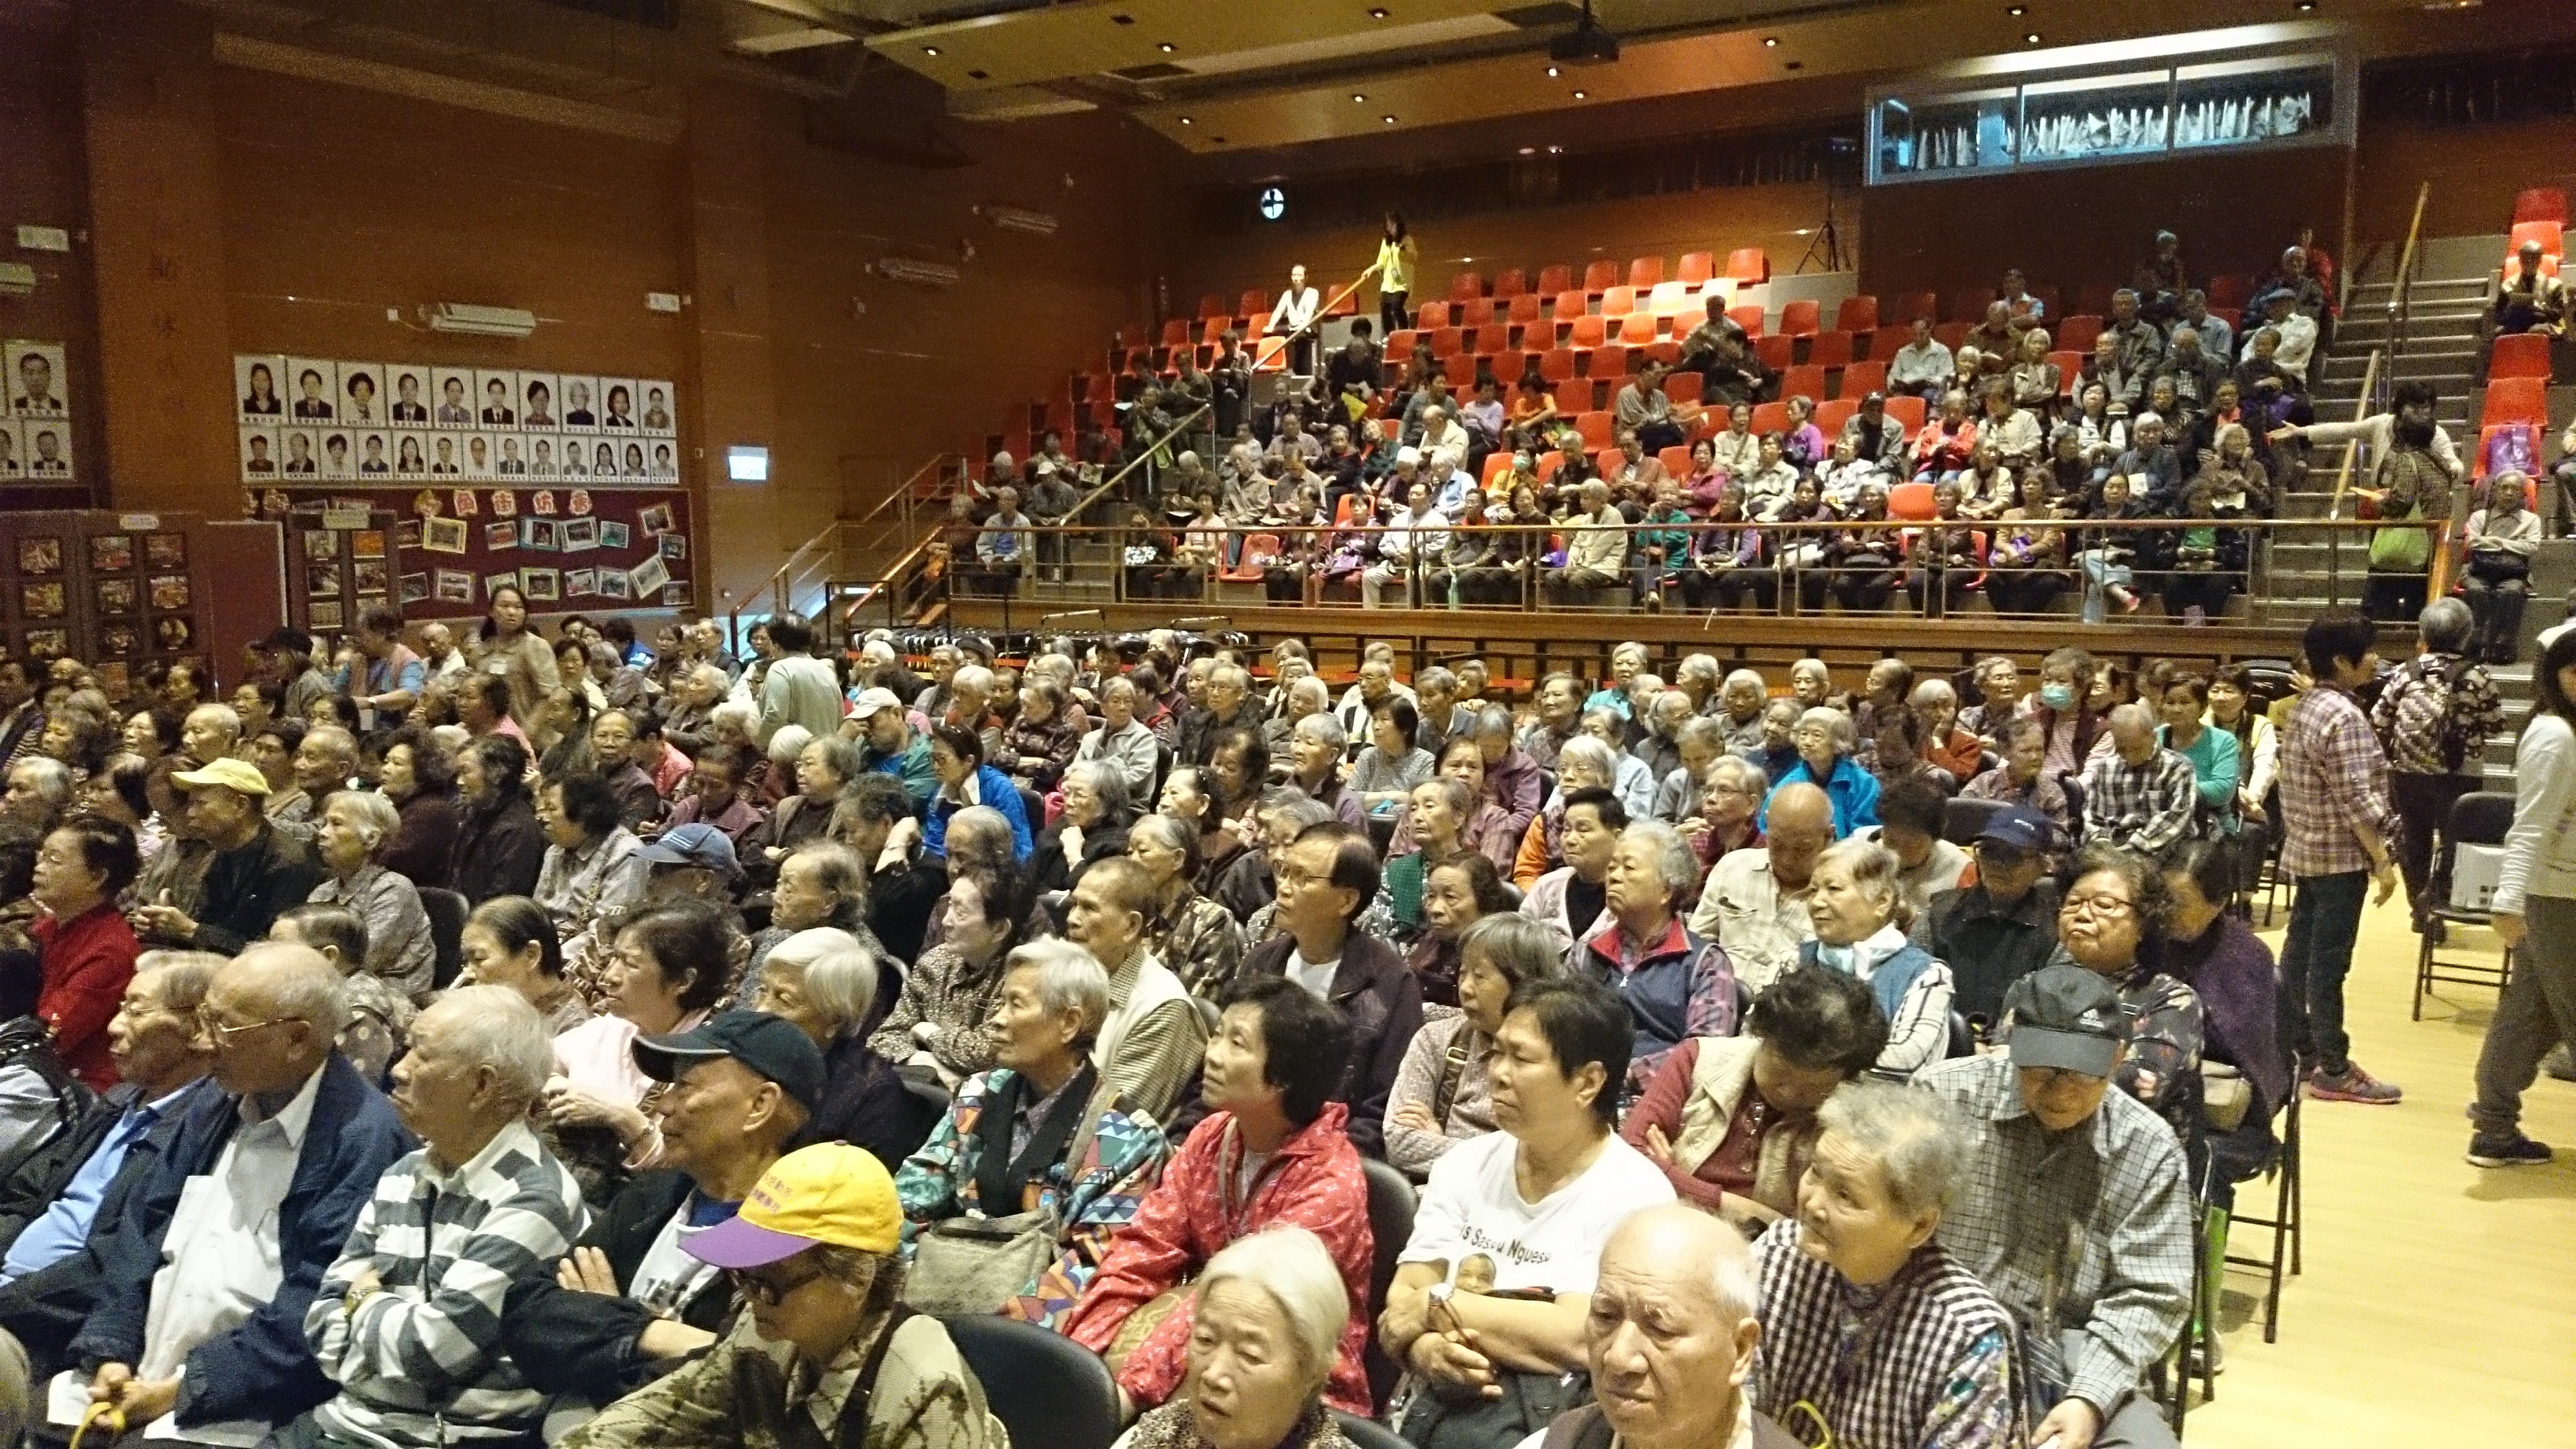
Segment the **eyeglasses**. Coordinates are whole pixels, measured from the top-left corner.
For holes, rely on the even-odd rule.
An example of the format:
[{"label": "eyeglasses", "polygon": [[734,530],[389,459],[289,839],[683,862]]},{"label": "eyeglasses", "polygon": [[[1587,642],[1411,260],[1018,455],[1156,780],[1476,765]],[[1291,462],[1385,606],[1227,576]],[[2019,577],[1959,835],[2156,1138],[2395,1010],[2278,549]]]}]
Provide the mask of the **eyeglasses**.
[{"label": "eyeglasses", "polygon": [[2066,915],[2082,914],[2106,918],[2113,918],[2135,912],[2135,904],[2119,896],[2097,895],[2070,895],[2062,901],[2061,914]]},{"label": "eyeglasses", "polygon": [[201,1007],[195,1015],[199,1029],[219,1046],[226,1045],[242,1034],[289,1022],[301,1022],[308,1019],[292,1016],[272,1018],[256,1022],[236,1024],[224,1023],[215,1018],[209,1009]]},{"label": "eyeglasses", "polygon": [[818,1268],[783,1283],[759,1274],[727,1269],[726,1276],[747,1302],[756,1302],[774,1307],[805,1286],[824,1276]]}]

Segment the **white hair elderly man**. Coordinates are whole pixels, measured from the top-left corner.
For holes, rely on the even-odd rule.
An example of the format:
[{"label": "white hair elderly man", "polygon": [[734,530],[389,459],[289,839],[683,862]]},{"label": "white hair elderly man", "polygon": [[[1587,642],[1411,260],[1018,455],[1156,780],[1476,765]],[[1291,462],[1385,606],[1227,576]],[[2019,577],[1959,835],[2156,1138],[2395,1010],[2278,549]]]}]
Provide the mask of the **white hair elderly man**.
[{"label": "white hair elderly man", "polygon": [[508,986],[469,986],[451,992],[419,1014],[407,1054],[393,1069],[393,1108],[424,1145],[381,1175],[338,1259],[324,1275],[303,1325],[316,1362],[341,1390],[307,1416],[285,1425],[275,1439],[302,1449],[334,1445],[435,1446],[531,1434],[546,1406],[502,1347],[501,1320],[505,1301],[516,1287],[547,1281],[587,1218],[578,1181],[531,1130],[527,1110],[554,1067],[553,1043],[533,1006]]},{"label": "white hair elderly man", "polygon": [[2127,703],[2112,710],[2109,718],[2111,749],[2094,756],[2084,775],[2085,840],[2108,842],[2152,856],[2184,838],[2193,828],[2199,799],[2195,770],[2190,760],[2158,742],[2156,713],[2144,703]]},{"label": "white hair elderly man", "polygon": [[73,784],[70,768],[61,761],[40,755],[23,758],[7,766],[5,792],[0,794],[0,815],[25,824],[46,833],[62,818],[71,801]]},{"label": "white hair elderly man", "polygon": [[1745,1387],[1763,1331],[1754,1314],[1759,1292],[1745,1240],[1721,1220],[1684,1204],[1667,1203],[1635,1212],[1614,1230],[1602,1249],[1585,1325],[1585,1347],[1595,1400],[1558,1416],[1546,1429],[1521,1441],[1517,1449],[1795,1449],[1800,1441],[1753,1409]]},{"label": "white hair elderly man", "polygon": [[195,1097],[153,1178],[139,1188],[125,1227],[110,1244],[92,1244],[101,1271],[97,1302],[68,1348],[95,1401],[113,1405],[130,1427],[168,1418],[183,1438],[196,1427],[228,1424],[241,1433],[292,1420],[326,1399],[303,1328],[324,1272],[335,1262],[383,1173],[414,1146],[392,1106],[334,1048],[349,1013],[342,975],[323,955],[305,945],[253,943],[218,971],[199,1010],[198,1039],[211,1048],[211,1074],[220,1091]]}]

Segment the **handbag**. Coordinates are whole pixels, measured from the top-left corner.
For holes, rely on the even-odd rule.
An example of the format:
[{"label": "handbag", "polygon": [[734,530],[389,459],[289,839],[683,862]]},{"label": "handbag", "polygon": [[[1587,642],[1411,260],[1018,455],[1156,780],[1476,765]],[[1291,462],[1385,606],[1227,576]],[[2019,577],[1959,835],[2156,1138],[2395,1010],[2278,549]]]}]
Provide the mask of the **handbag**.
[{"label": "handbag", "polygon": [[915,1256],[906,1278],[902,1301],[916,1311],[939,1315],[992,1315],[1029,1287],[1057,1253],[1058,1227],[1053,1212],[1043,1208],[999,1218],[955,1218],[928,1225],[917,1235]]},{"label": "handbag", "polygon": [[1593,1401],[1589,1375],[1504,1371],[1497,1374],[1500,1395],[1490,1398],[1472,1393],[1456,1394],[1421,1384],[1397,1424],[1400,1437],[1418,1449],[1512,1449],[1529,1436],[1544,1431],[1563,1413]]},{"label": "handbag", "polygon": [[2239,1070],[2230,1064],[2204,1059],[2201,1064],[2203,1096],[2203,1114],[2209,1125],[2221,1133],[2234,1132],[2242,1122],[2252,1103],[2252,1086]]}]

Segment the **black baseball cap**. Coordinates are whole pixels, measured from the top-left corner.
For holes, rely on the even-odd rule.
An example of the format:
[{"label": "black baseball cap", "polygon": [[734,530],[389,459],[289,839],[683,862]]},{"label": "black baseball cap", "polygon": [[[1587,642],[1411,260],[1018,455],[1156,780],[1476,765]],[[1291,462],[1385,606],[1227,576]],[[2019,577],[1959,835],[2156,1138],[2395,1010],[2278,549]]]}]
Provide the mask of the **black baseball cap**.
[{"label": "black baseball cap", "polygon": [[2012,805],[1997,811],[1990,817],[1977,838],[1979,845],[1993,845],[2030,855],[2042,854],[2047,849],[2053,827],[2047,817],[2025,806]]},{"label": "black baseball cap", "polygon": [[2127,1017],[2112,982],[2073,962],[2060,960],[2018,980],[2007,992],[2003,1012],[2010,1023],[2009,1048],[2014,1066],[2056,1068],[2109,1078],[2129,1029]]},{"label": "black baseball cap", "polygon": [[631,1049],[638,1067],[656,1080],[673,1081],[691,1065],[728,1056],[777,1085],[809,1113],[818,1108],[828,1072],[820,1051],[802,1028],[769,1013],[738,1009],[721,1013],[692,1030],[677,1034],[637,1038]]}]

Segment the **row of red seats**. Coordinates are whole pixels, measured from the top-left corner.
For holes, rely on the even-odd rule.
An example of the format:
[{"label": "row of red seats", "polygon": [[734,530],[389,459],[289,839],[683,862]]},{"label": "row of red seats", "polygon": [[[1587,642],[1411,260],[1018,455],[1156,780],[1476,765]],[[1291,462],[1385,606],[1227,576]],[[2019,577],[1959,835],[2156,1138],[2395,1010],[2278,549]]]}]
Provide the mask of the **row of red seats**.
[{"label": "row of red seats", "polygon": [[[1605,410],[1570,411],[1560,399],[1559,416],[1569,420],[1587,450],[1606,461],[1616,456],[1613,415]],[[1847,395],[1843,398],[1819,402],[1815,423],[1829,439],[1859,410],[1859,395]],[[1902,396],[1887,399],[1886,415],[1912,432],[1922,427],[1928,407],[1920,397]],[[1790,424],[1786,402],[1767,402],[1756,405],[1750,427],[1756,436],[1772,431],[1786,432]],[[1659,456],[1669,472],[1682,477],[1689,473],[1689,449],[1684,447],[1663,450]],[[1511,464],[1510,453],[1498,451],[1486,459],[1482,480],[1488,484]],[[1712,409],[1691,432],[1694,439],[1722,431],[1724,418]],[[1542,477],[1557,465],[1542,458]]]},{"label": "row of red seats", "polygon": [[[1539,268],[1535,288],[1522,268],[1502,271],[1489,282],[1481,272],[1462,272],[1452,275],[1447,294],[1449,301],[1465,302],[1487,297],[1506,300],[1527,295],[1554,296],[1578,289],[1571,264],[1554,264]],[[1723,271],[1718,270],[1711,251],[1683,254],[1669,279],[1694,288],[1720,279],[1750,286],[1769,279],[1768,260],[1762,248],[1740,248],[1730,253]],[[1199,303],[1198,319],[1267,315],[1272,294],[1257,289],[1244,291],[1230,314],[1222,294],[1206,294]],[[1596,297],[1622,284],[1623,269],[1615,260],[1598,259],[1585,266],[1579,290]],[[1632,259],[1625,268],[1625,285],[1642,292],[1667,282],[1664,257],[1651,256]]]}]

